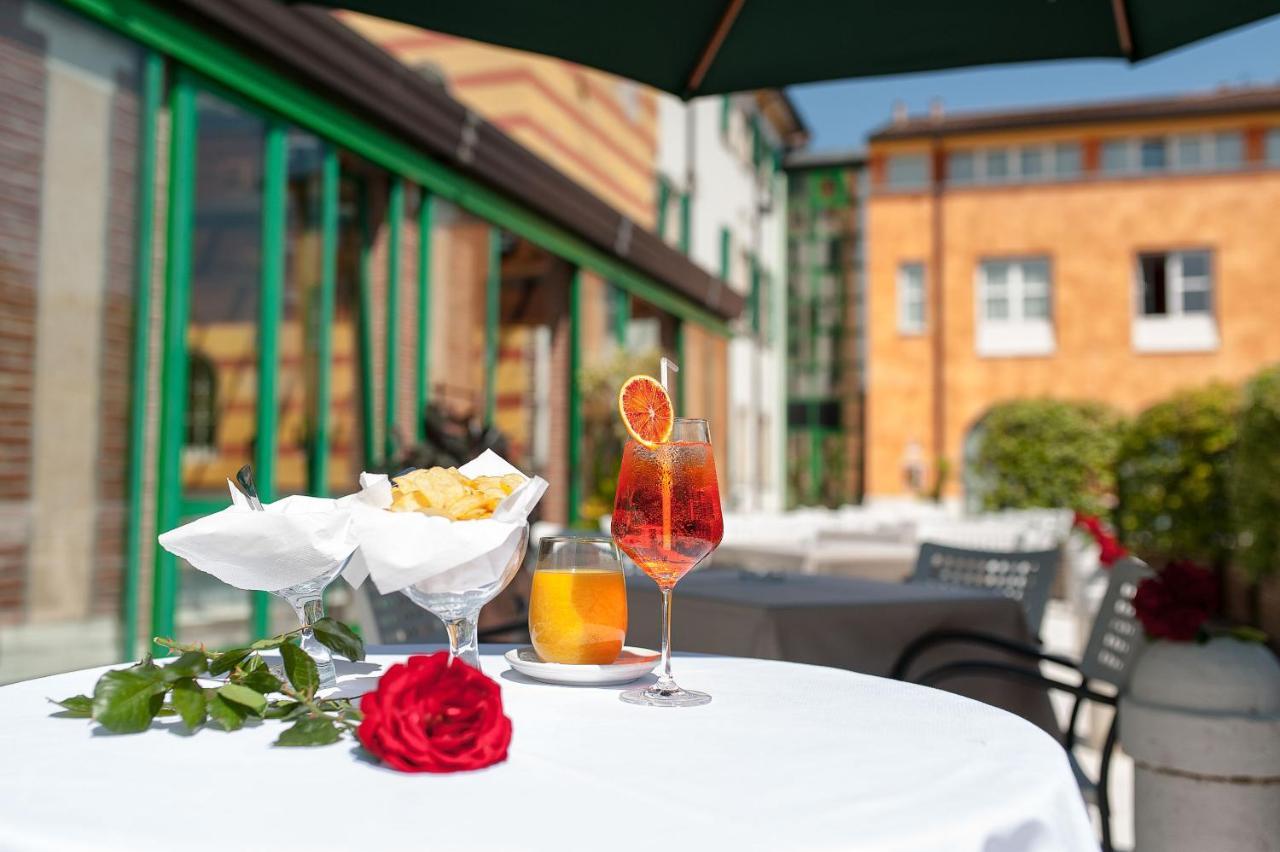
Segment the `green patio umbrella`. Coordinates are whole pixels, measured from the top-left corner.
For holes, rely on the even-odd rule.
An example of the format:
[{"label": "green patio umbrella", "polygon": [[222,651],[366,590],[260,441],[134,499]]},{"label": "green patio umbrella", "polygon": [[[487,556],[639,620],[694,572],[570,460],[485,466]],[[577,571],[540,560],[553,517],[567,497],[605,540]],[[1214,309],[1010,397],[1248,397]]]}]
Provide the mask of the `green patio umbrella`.
[{"label": "green patio umbrella", "polygon": [[1137,61],[1280,12],[1280,0],[868,0],[645,0],[639,3],[602,0],[320,0],[325,3],[468,38],[559,57],[627,77],[686,98],[824,80],[1058,58],[1111,57]]}]

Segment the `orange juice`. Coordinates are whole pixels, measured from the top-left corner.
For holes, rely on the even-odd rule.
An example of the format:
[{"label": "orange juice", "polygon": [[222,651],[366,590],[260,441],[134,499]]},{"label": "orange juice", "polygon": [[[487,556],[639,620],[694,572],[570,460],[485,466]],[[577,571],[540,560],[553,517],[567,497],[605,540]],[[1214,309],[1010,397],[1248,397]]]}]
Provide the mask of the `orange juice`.
[{"label": "orange juice", "polygon": [[622,648],[627,624],[627,600],[623,573],[616,571],[582,569],[543,569],[534,572],[529,615],[529,628],[534,648],[543,661],[568,664],[609,664],[617,658]]}]

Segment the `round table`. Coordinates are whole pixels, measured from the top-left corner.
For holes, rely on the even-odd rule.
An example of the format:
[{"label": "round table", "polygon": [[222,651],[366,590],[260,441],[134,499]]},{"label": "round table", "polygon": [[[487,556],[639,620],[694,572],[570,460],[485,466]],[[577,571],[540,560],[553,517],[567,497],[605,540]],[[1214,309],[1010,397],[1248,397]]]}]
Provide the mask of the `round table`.
[{"label": "round table", "polygon": [[[143,735],[108,735],[91,722],[55,717],[47,700],[90,691],[102,668],[71,673],[0,687],[0,850],[184,850],[360,848],[385,849],[752,849],[981,850],[991,852],[1098,848],[1063,749],[1041,730],[1013,715],[949,693],[830,668],[739,658],[677,657],[675,672],[681,684],[711,692],[711,705],[668,710],[620,703],[615,688],[573,688],[541,684],[509,671],[497,648],[484,648],[483,669],[498,680],[515,730],[508,761],[485,770],[453,775],[405,775],[375,765],[349,741],[314,749],[271,748],[280,723],[270,722],[230,734],[208,727],[188,736],[179,722],[165,719]],[[349,693],[368,690],[377,670],[403,657],[374,655],[364,664],[346,664],[340,681]]]}]

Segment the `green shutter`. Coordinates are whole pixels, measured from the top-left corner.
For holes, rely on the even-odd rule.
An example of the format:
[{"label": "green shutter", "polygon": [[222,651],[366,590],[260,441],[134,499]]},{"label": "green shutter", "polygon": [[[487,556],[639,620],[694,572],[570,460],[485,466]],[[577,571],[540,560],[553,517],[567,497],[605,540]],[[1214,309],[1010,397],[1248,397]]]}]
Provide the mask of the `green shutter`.
[{"label": "green shutter", "polygon": [[686,255],[690,252],[691,240],[691,197],[689,191],[681,192],[680,201],[680,223],[679,248]]},{"label": "green shutter", "polygon": [[732,239],[730,230],[726,227],[722,227],[720,234],[720,259],[719,274],[722,279],[729,280],[731,268],[731,247]]},{"label": "green shutter", "polygon": [[732,102],[730,95],[726,94],[721,96],[720,131],[723,136],[727,136],[729,131]]},{"label": "green shutter", "polygon": [[667,209],[669,202],[671,190],[670,184],[660,175],[657,180],[656,218],[655,227],[658,236],[662,239],[666,240],[666,231]]}]

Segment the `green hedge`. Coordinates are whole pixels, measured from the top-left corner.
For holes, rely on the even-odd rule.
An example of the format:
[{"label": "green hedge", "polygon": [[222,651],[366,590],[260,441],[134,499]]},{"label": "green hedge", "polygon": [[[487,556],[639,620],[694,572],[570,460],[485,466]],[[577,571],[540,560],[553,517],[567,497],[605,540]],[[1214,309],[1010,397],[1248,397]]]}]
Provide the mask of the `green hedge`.
[{"label": "green hedge", "polygon": [[1215,384],[1181,393],[1140,413],[1124,431],[1117,459],[1117,492],[1116,525],[1123,543],[1143,558],[1158,564],[1175,557],[1222,565],[1233,547],[1228,473],[1238,433],[1239,390],[1223,384]]},{"label": "green hedge", "polygon": [[1003,402],[991,408],[976,427],[973,446],[966,464],[966,477],[982,507],[987,510],[1045,507],[1067,507],[1090,515],[1106,512],[1114,486],[1113,467],[1119,440],[1121,418],[1111,409],[1099,403],[1036,399]]},{"label": "green hedge", "polygon": [[1280,566],[1280,364],[1259,373],[1245,386],[1239,420],[1239,433],[1231,477],[1230,490],[1238,547],[1236,563],[1252,579],[1259,579],[1275,572]]}]

